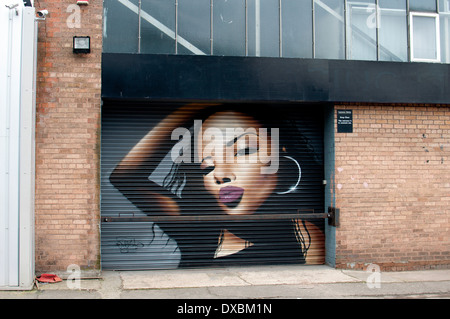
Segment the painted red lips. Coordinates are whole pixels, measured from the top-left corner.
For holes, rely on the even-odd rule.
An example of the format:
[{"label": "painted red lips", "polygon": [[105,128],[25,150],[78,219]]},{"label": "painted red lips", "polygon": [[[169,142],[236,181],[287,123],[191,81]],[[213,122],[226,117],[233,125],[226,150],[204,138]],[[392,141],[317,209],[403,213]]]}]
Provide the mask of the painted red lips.
[{"label": "painted red lips", "polygon": [[237,187],[232,186],[228,186],[220,189],[219,194],[219,198],[220,202],[228,206],[238,205],[244,193],[244,189]]}]

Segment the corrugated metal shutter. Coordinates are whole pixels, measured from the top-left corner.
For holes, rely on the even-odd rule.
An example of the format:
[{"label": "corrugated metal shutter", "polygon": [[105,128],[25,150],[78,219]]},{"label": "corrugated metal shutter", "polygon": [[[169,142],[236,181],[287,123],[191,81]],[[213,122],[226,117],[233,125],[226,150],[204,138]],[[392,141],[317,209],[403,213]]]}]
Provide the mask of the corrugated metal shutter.
[{"label": "corrugated metal shutter", "polygon": [[[235,104],[212,105],[122,102],[104,101],[102,118],[102,268],[107,269],[146,269],[227,265],[296,263],[320,264],[324,262],[324,250],[323,219],[302,219],[306,214],[323,213],[323,118],[321,105]],[[280,142],[275,149],[267,138]],[[271,166],[270,175],[261,172]],[[209,133],[213,133],[213,139],[208,139]]]}]

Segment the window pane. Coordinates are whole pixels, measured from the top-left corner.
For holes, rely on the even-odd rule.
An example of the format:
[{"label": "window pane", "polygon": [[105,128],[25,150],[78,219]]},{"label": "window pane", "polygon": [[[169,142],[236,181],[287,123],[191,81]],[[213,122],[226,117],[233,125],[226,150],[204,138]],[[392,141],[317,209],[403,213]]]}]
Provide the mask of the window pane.
[{"label": "window pane", "polygon": [[248,26],[247,24],[248,36],[248,55],[253,56],[262,56],[279,57],[279,0],[248,0],[247,16]]},{"label": "window pane", "polygon": [[450,63],[450,0],[440,0],[440,23],[441,31],[440,29],[441,39],[441,61],[446,63]]},{"label": "window pane", "polygon": [[282,2],[282,46],[283,44],[282,53],[283,57],[289,57],[312,58],[312,1],[284,0]]},{"label": "window pane", "polygon": [[450,15],[441,15],[440,17],[441,31],[440,30],[441,36],[441,61],[445,63],[450,63]]},{"label": "window pane", "polygon": [[[104,26],[103,49],[104,52],[115,53],[136,53],[138,50],[138,15],[130,9],[117,1],[109,0],[104,0]],[[131,0],[131,7],[137,8],[138,0]]]},{"label": "window pane", "polygon": [[328,0],[316,0],[314,9],[315,11],[315,58],[336,59],[345,59],[344,42],[344,1]]},{"label": "window pane", "polygon": [[387,9],[401,9],[406,11],[406,1],[404,0],[379,0],[379,3],[380,7]]},{"label": "window pane", "polygon": [[449,13],[450,11],[450,0],[440,0],[439,3],[439,11],[441,12],[445,12]]},{"label": "window pane", "polygon": [[178,54],[199,54],[198,50],[206,54],[210,54],[210,38],[211,34],[210,30],[211,26],[210,9],[210,0],[178,0],[178,35],[184,39],[184,41],[178,41]]},{"label": "window pane", "polygon": [[245,0],[235,0],[231,1],[225,0],[215,0],[213,8],[213,54],[216,55],[241,56],[245,55]]},{"label": "window pane", "polygon": [[436,7],[436,0],[409,0],[410,4],[410,10],[415,11],[421,11],[436,12],[437,8]]},{"label": "window pane", "polygon": [[407,22],[406,1],[402,0],[379,0],[380,11],[379,36],[379,43],[380,55],[379,59],[383,61],[408,61]]},{"label": "window pane", "polygon": [[347,10],[348,16],[348,42],[347,46],[348,50],[348,59],[369,60],[376,60],[377,58],[376,32],[377,24],[375,0],[365,0],[363,1],[360,0],[356,1],[348,1],[348,6]]},{"label": "window pane", "polygon": [[413,40],[413,58],[418,59],[436,59],[437,56],[436,21],[435,17],[413,16],[413,34],[412,32]]},{"label": "window pane", "polygon": [[141,24],[141,53],[150,53],[173,54],[175,53],[175,0],[151,0],[151,1],[142,1]]}]

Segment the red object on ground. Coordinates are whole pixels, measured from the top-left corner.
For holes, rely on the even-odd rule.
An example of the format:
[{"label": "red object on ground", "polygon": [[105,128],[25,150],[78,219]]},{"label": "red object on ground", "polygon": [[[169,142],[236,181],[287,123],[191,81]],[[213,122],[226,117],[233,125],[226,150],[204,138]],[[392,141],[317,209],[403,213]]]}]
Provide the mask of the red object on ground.
[{"label": "red object on ground", "polygon": [[61,278],[56,275],[52,274],[43,274],[39,277],[37,277],[37,280],[40,282],[52,283],[55,282],[61,282],[62,280]]}]

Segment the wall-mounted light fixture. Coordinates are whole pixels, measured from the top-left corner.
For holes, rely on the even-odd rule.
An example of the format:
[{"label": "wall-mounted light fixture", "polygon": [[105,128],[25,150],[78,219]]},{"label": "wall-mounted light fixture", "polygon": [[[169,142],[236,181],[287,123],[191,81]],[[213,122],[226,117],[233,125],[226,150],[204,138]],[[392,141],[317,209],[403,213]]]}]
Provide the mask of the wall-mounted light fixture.
[{"label": "wall-mounted light fixture", "polygon": [[89,4],[89,0],[77,0],[77,4],[80,5],[88,5]]},{"label": "wall-mounted light fixture", "polygon": [[90,53],[90,37],[88,36],[74,36],[73,39],[73,53]]},{"label": "wall-mounted light fixture", "polygon": [[49,14],[48,10],[41,10],[37,12],[37,16],[39,16],[35,19],[38,20],[46,20],[47,15]]}]

